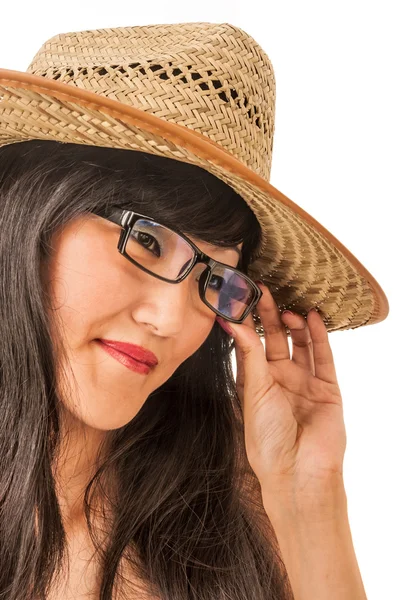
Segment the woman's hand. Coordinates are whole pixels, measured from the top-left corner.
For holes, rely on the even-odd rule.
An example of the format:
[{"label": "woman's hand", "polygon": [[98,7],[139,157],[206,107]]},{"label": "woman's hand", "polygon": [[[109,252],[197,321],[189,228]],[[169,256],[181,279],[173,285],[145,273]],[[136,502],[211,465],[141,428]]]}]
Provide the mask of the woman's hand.
[{"label": "woman's hand", "polygon": [[[318,312],[310,311],[305,319],[299,314],[281,314],[271,294],[266,286],[258,284],[264,293],[257,307],[265,332],[265,350],[256,330],[251,313],[242,325],[225,322],[233,331],[237,361],[237,389],[243,410],[246,452],[249,462],[262,487],[263,493],[272,494],[288,490],[298,498],[323,490],[326,482],[342,477],[346,438],[342,402],[326,327]],[[283,322],[289,327],[293,346],[293,355],[291,359],[287,333]]]}]

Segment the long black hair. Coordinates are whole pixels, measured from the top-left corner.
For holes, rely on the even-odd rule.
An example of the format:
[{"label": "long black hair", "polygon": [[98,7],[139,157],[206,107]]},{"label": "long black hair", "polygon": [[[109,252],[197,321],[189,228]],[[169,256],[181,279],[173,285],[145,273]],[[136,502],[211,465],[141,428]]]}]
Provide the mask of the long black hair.
[{"label": "long black hair", "polygon": [[[246,273],[261,234],[259,223],[245,201],[228,185],[201,168],[179,161],[135,151],[33,140],[5,145],[0,150],[0,600],[43,600],[62,571],[66,557],[66,537],[57,496],[54,466],[60,447],[61,398],[56,386],[62,340],[53,341],[43,270],[50,254],[53,233],[76,217],[112,204],[149,215],[200,239],[220,246],[243,242],[243,258],[239,267]],[[120,581],[120,568],[123,559],[134,574],[157,597],[167,600],[292,600],[292,594],[274,531],[262,505],[260,485],[246,459],[243,419],[231,364],[232,341],[216,322],[203,345],[177,368],[173,376],[150,395],[137,415],[123,427],[107,432],[105,445],[99,451],[98,469],[86,488],[84,500],[87,525],[97,549],[97,560],[101,568],[100,600],[111,600],[116,589],[125,594],[129,583]],[[99,543],[91,523],[91,511],[95,499],[102,499],[111,509],[106,542]],[[107,481],[117,481],[117,495],[107,495]]]}]

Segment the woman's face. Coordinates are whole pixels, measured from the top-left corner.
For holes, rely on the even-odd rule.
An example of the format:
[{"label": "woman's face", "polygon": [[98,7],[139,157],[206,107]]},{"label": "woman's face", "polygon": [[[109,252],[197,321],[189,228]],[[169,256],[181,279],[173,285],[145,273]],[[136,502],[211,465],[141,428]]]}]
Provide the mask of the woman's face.
[{"label": "woman's face", "polygon": [[[58,319],[62,340],[68,354],[66,374],[69,383],[77,383],[73,396],[62,394],[65,405],[76,418],[93,428],[106,431],[122,427],[135,417],[150,394],[168,380],[181,363],[194,353],[206,339],[214,323],[216,315],[200,299],[197,279],[206,266],[199,263],[184,281],[175,285],[164,282],[142,271],[120,254],[117,249],[121,227],[95,215],[89,215],[75,220],[55,235],[52,242],[53,254],[47,266],[46,277],[53,309],[52,316]],[[132,343],[153,351],[159,363],[146,374],[132,371],[115,359],[97,342],[99,338]],[[240,258],[233,249],[215,247],[189,236],[200,249],[215,259],[236,267]],[[74,378],[68,371],[70,365]]]}]

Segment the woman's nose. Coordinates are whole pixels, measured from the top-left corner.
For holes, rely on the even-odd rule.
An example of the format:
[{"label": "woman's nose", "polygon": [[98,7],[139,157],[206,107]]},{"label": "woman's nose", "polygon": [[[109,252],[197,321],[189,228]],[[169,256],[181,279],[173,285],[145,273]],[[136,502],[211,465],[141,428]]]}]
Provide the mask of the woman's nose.
[{"label": "woman's nose", "polygon": [[213,316],[213,311],[202,302],[199,292],[199,280],[202,270],[193,270],[181,283],[169,283],[153,277],[148,274],[141,282],[143,289],[138,302],[137,296],[133,310],[135,320],[150,323],[158,329],[164,335],[174,335],[187,325],[188,320],[193,320],[193,315]]}]

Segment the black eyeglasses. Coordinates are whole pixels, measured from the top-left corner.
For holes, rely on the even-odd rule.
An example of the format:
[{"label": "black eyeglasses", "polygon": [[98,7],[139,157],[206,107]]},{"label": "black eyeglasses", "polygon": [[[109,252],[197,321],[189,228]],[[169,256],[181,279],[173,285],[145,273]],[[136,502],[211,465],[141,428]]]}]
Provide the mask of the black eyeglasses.
[{"label": "black eyeglasses", "polygon": [[205,263],[206,267],[199,279],[199,292],[201,300],[218,315],[231,322],[242,323],[248,315],[256,306],[262,295],[260,288],[247,276],[237,269],[213,259],[204,253],[184,234],[155,221],[150,217],[113,206],[103,211],[92,211],[97,215],[122,227],[117,249],[122,255],[142,270],[159,279],[169,283],[181,283],[198,263]]}]

